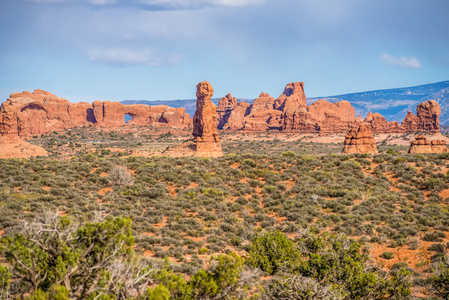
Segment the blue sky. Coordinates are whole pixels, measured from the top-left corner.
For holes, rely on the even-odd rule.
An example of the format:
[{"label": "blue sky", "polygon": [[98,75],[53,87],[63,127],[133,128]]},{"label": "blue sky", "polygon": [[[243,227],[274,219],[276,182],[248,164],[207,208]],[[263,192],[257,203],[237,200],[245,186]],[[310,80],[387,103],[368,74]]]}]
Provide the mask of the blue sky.
[{"label": "blue sky", "polygon": [[10,93],[26,90],[43,89],[74,102],[100,100],[148,99],[152,100],[195,98],[195,84],[206,79],[214,86],[215,97],[221,97],[230,92],[238,98],[256,98],[262,91],[277,97],[288,82],[304,81],[307,97],[327,96],[345,93],[416,85],[449,80],[449,0],[195,0],[0,0],[0,102],[6,101]]}]

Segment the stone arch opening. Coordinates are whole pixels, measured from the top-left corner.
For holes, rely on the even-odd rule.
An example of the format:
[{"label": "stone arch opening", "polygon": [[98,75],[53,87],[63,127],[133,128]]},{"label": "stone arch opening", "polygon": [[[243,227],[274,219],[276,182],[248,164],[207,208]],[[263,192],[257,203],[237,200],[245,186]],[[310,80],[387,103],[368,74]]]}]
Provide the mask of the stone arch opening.
[{"label": "stone arch opening", "polygon": [[126,124],[133,119],[133,116],[132,115],[127,113],[127,114],[124,115],[124,123]]}]

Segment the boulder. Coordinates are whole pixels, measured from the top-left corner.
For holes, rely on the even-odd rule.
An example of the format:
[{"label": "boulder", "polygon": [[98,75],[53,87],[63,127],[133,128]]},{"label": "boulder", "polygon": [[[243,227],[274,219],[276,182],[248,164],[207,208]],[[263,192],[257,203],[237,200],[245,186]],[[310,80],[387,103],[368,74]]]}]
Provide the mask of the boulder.
[{"label": "boulder", "polygon": [[370,127],[365,125],[360,125],[357,130],[353,129],[349,130],[345,137],[344,145],[342,153],[349,154],[360,153],[362,154],[367,153],[376,154],[378,153],[375,139],[374,139],[372,131]]}]

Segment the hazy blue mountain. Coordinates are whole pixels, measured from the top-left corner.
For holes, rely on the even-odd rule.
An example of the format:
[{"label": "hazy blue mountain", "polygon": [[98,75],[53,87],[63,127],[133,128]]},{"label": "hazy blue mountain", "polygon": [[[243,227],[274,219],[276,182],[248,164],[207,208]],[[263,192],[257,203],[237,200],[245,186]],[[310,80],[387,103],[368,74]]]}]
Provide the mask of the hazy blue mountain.
[{"label": "hazy blue mountain", "polygon": [[441,82],[411,87],[371,91],[326,97],[308,98],[308,105],[320,99],[324,99],[330,102],[337,102],[343,100],[349,101],[356,110],[356,114],[361,114],[364,118],[370,110],[372,112],[377,112],[384,116],[388,121],[402,121],[409,110],[416,113],[416,107],[418,103],[428,100],[435,100],[440,104],[442,111],[440,118],[442,124],[449,124],[449,80]]},{"label": "hazy blue mountain", "polygon": [[[355,109],[356,115],[361,114],[363,118],[370,112],[377,112],[384,116],[388,121],[402,121],[409,110],[416,113],[416,107],[418,103],[428,100],[435,100],[440,104],[442,112],[440,119],[441,123],[449,126],[449,81],[440,82],[410,87],[380,90],[323,97],[309,98],[306,101],[309,105],[319,99],[324,99],[330,102],[336,102],[346,100],[350,102]],[[184,100],[125,100],[120,103],[128,104],[167,105],[174,107],[185,107],[188,113],[193,117],[196,106],[196,99],[186,99]],[[255,100],[243,99],[238,100],[251,103]],[[218,104],[219,97],[211,100],[216,104]]]},{"label": "hazy blue mountain", "polygon": [[[192,117],[194,115],[196,107],[196,99],[186,99],[182,100],[126,100],[120,101],[120,103],[125,104],[145,104],[150,106],[159,105],[166,105],[177,108],[179,107],[183,107],[185,108],[187,113]],[[220,98],[211,98],[212,102],[217,105]],[[255,100],[244,99],[240,99],[239,97],[238,101],[245,101],[251,103]]]}]

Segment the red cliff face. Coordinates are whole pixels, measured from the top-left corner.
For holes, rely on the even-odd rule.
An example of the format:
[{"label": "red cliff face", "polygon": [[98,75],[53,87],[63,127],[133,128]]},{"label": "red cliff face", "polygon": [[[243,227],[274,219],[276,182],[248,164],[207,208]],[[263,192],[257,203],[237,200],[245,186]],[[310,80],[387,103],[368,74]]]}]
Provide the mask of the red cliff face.
[{"label": "red cliff face", "polygon": [[142,125],[165,126],[181,128],[188,127],[190,120],[190,116],[186,113],[184,108],[174,108],[162,105],[150,107],[146,105],[125,105],[118,102],[104,101],[96,101],[92,104],[84,102],[76,103],[72,103],[65,99],[56,96],[48,92],[37,89],[32,93],[25,91],[22,93],[13,93],[7,101],[3,103],[0,109],[0,135],[11,135],[26,136],[35,135],[87,125],[94,124],[100,126],[115,127],[124,125],[124,117],[126,113],[134,118],[125,125]]},{"label": "red cliff face", "polygon": [[[364,121],[360,115],[356,118],[354,109],[348,101],[342,101],[335,103],[331,103],[324,100],[319,100],[307,107],[303,82],[288,83],[283,92],[276,100],[267,94],[263,93],[250,105],[244,110],[233,102],[234,108],[227,107],[227,118],[219,117],[219,128],[250,131],[278,130],[284,132],[311,133],[342,133],[355,128],[362,124],[368,126],[374,134],[413,132],[419,130],[433,132],[439,132],[439,122],[440,108],[437,102],[432,100],[419,104],[417,110],[417,116],[409,112],[402,123],[388,121],[378,113],[369,113]],[[228,116],[233,116],[232,121]]]}]

